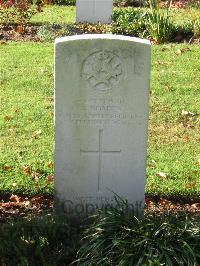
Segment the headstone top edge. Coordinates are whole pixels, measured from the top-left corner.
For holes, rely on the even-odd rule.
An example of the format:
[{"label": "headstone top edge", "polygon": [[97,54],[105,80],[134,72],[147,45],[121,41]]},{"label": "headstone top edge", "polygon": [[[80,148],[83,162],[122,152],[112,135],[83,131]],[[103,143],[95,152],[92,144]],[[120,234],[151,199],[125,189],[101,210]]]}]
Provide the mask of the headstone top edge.
[{"label": "headstone top edge", "polygon": [[135,37],[126,36],[122,35],[104,34],[85,34],[83,35],[79,35],[69,36],[58,38],[55,39],[55,44],[58,44],[72,41],[85,40],[99,40],[97,39],[106,40],[119,40],[128,41],[136,43],[143,44],[151,46],[151,44],[149,40]]}]

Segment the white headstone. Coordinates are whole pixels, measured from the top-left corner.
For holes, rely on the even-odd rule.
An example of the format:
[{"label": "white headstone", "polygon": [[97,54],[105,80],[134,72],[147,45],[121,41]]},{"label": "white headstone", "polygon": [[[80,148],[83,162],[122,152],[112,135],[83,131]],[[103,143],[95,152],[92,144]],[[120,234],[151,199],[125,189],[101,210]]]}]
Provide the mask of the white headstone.
[{"label": "white headstone", "polygon": [[74,215],[88,214],[97,208],[103,208],[109,205],[114,206],[113,192],[121,197],[128,200],[131,206],[142,208],[144,204],[146,160],[148,105],[150,70],[150,45],[149,41],[137,38],[112,35],[84,35],[80,36],[57,38],[55,46],[55,184],[56,208],[67,214]]},{"label": "white headstone", "polygon": [[113,0],[77,0],[76,3],[76,22],[81,22],[96,23],[100,22],[101,23],[111,23],[112,17],[113,4]]}]

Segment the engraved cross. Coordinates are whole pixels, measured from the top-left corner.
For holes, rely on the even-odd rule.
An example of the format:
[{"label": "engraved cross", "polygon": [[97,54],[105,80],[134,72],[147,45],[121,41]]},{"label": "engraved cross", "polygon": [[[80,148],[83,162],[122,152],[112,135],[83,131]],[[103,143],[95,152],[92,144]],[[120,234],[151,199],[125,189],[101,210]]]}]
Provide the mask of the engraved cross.
[{"label": "engraved cross", "polygon": [[103,182],[102,173],[102,158],[103,154],[120,154],[121,152],[121,150],[110,150],[112,151],[107,150],[103,150],[102,145],[103,134],[103,130],[101,129],[100,128],[99,133],[98,150],[80,150],[81,153],[86,154],[98,154],[98,192],[101,192],[102,190],[102,180]]}]

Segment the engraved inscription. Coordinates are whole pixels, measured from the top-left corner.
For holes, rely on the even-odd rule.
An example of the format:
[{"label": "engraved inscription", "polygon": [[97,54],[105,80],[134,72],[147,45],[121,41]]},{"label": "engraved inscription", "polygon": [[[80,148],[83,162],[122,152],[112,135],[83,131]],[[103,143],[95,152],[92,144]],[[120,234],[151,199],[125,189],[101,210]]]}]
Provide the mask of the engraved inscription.
[{"label": "engraved inscription", "polygon": [[89,98],[82,100],[84,99],[80,99],[82,98],[76,100],[75,103],[79,104],[77,105],[81,105],[85,104],[88,105],[92,104],[99,105],[120,105],[125,103],[125,99],[122,97],[117,97],[111,96],[113,97],[87,97]]},{"label": "engraved inscription", "polygon": [[121,112],[122,110],[122,103],[124,103],[124,99],[123,99],[120,97],[116,97],[100,98],[96,98],[92,97],[85,100],[77,100],[74,105],[78,105],[80,110],[82,111],[86,111],[89,113],[96,111],[99,112],[106,112],[111,113]]},{"label": "engraved inscription", "polygon": [[127,113],[112,114],[104,113],[89,113],[91,114],[85,113],[67,113],[66,116],[66,120],[71,123],[75,123],[76,125],[85,126],[103,126],[109,124],[127,124],[134,123],[134,121],[140,119],[140,116],[135,114]]},{"label": "engraved inscription", "polygon": [[82,74],[84,78],[85,78],[92,88],[96,89],[98,91],[105,91],[110,89],[116,85],[117,84],[118,84],[122,76],[122,65],[118,56],[113,53],[114,52],[108,51],[99,51],[91,54],[84,60],[82,68]]},{"label": "engraved inscription", "polygon": [[98,196],[86,196],[74,197],[74,201],[79,201],[83,203],[85,203],[90,202],[96,200],[94,201],[106,202],[110,202],[114,201],[113,198],[100,195]]},{"label": "engraved inscription", "polygon": [[98,154],[98,174],[97,172],[98,178],[98,192],[101,192],[102,190],[102,182],[103,184],[102,175],[102,155],[105,154],[120,154],[121,152],[121,150],[113,150],[111,151],[107,150],[103,150],[102,146],[103,130],[101,129],[99,129],[99,138],[98,149],[96,150],[80,150],[81,153],[86,154]]}]

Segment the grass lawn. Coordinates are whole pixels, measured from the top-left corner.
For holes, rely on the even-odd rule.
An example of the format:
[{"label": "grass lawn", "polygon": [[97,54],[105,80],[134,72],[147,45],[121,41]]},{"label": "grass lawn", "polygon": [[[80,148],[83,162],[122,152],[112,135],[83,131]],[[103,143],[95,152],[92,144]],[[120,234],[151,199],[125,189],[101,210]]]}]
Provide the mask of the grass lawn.
[{"label": "grass lawn", "polygon": [[43,8],[43,12],[39,13],[38,13],[32,17],[31,22],[34,23],[50,23],[61,24],[74,23],[75,21],[75,7],[71,6],[58,6],[54,5],[52,6],[48,5]]},{"label": "grass lawn", "polygon": [[173,18],[176,21],[180,24],[181,24],[185,23],[189,21],[193,21],[199,19],[200,15],[200,9],[198,8],[188,8],[190,7],[183,9],[176,9],[172,10]]},{"label": "grass lawn", "polygon": [[[47,23],[64,24],[73,23],[75,22],[75,18],[76,8],[72,6],[58,6],[54,5],[52,6],[48,5],[43,8],[43,12],[39,13],[38,13],[32,17],[31,22],[34,23]],[[177,9],[179,10],[174,9],[172,10],[172,14],[173,18],[178,24],[182,24],[186,22],[198,19],[200,16],[200,9],[188,7],[184,9]],[[142,8],[143,11],[147,10],[144,8]],[[137,10],[139,10],[136,8],[132,8]]]},{"label": "grass lawn", "polygon": [[[0,192],[27,194],[53,194],[53,183],[49,181],[53,171],[53,44],[43,43],[7,43],[0,46],[1,59],[0,64],[1,75],[0,80],[1,89],[0,94],[0,151]],[[147,193],[158,195],[185,195],[200,196],[200,182],[198,174],[199,168],[199,155],[200,149],[198,144],[199,132],[199,122],[197,114],[199,110],[199,103],[200,65],[199,61],[200,55],[199,45],[179,45],[170,44],[153,46],[152,59],[152,74],[149,129],[149,139],[147,177]],[[167,176],[160,174],[158,172],[163,172]]]},{"label": "grass lawn", "polygon": [[[138,220],[131,216],[127,216],[117,209],[107,213],[101,212],[95,219],[86,232],[76,224],[60,220],[50,215],[39,217],[35,218],[28,216],[24,219],[19,217],[15,220],[0,217],[0,265],[68,265],[79,257],[78,265],[110,265],[111,261],[113,265],[133,265],[138,262],[142,265],[199,265],[200,261],[199,250],[200,241],[199,222],[199,216],[175,213],[168,215],[154,215],[145,213],[144,219]],[[53,77],[54,48],[53,44],[46,42],[41,43],[27,42],[1,42],[0,48],[0,196],[5,193],[27,195],[53,195],[53,153],[54,123],[53,96],[54,92]],[[149,130],[146,193],[151,195],[180,197],[189,196],[193,198],[200,197],[200,182],[199,169],[200,163],[199,126],[200,58],[200,50],[198,45],[180,44],[167,44],[152,46],[152,74],[150,96]],[[33,16],[31,22],[45,25],[49,23],[66,24],[75,22],[75,7],[45,6],[44,11]],[[179,24],[196,19],[200,16],[200,10],[189,8],[173,11],[174,20]],[[79,251],[77,258],[77,250],[81,247]]]}]

